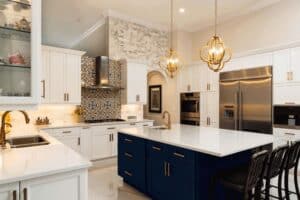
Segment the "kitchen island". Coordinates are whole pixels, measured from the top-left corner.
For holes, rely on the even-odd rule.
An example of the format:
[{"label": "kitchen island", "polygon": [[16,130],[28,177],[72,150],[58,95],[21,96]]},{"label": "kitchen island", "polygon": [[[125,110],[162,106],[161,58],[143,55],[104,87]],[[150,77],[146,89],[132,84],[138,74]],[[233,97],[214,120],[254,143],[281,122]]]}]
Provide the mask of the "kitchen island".
[{"label": "kitchen island", "polygon": [[51,200],[55,199],[74,200],[87,200],[88,196],[87,191],[88,169],[91,165],[90,162],[68,147],[42,131],[33,131],[29,133],[13,133],[8,136],[8,139],[26,137],[33,135],[38,135],[45,139],[50,144],[46,145],[28,147],[0,149],[0,200],[19,200],[17,199],[23,200],[27,199],[34,200]]},{"label": "kitchen island", "polygon": [[160,200],[183,200],[181,199],[190,200],[204,200],[209,199],[209,192],[213,192],[217,195],[217,199],[223,199],[225,191],[220,187],[212,188],[211,183],[212,179],[219,171],[249,163],[253,150],[273,143],[274,139],[272,135],[258,134],[250,132],[246,132],[226,130],[177,124],[173,124],[171,130],[164,130],[157,128],[133,128],[123,129],[119,131],[118,144],[118,173],[126,182],[155,199]]}]

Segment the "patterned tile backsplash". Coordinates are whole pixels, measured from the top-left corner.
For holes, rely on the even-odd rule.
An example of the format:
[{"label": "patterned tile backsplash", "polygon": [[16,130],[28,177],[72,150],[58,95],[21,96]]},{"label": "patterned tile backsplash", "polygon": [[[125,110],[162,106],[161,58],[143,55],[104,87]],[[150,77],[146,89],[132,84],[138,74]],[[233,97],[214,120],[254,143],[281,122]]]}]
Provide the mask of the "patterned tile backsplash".
[{"label": "patterned tile backsplash", "polygon": [[[114,118],[121,118],[121,91],[98,89],[92,89],[82,88],[82,119],[85,120],[101,119]],[[95,81],[95,59],[87,56],[82,57],[82,81],[84,85],[89,86],[94,85]],[[121,64],[117,61],[110,61],[110,79],[112,80],[112,84],[116,85],[120,85],[121,77]]]}]

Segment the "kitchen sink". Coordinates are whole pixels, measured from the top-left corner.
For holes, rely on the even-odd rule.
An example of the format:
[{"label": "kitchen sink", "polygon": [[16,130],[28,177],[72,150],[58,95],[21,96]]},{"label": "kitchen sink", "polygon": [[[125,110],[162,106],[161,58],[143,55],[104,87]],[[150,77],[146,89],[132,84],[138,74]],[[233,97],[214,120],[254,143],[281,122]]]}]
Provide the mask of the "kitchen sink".
[{"label": "kitchen sink", "polygon": [[10,145],[11,148],[19,148],[28,147],[44,145],[48,145],[50,143],[47,140],[40,136],[36,135],[37,136],[33,136],[23,137],[13,138],[6,140]]}]

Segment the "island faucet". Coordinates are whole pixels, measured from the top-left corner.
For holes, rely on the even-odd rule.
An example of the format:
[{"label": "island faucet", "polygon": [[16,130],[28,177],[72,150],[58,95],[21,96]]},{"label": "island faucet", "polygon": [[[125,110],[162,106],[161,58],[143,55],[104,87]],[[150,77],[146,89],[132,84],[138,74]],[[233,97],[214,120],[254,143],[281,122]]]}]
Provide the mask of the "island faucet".
[{"label": "island faucet", "polygon": [[[1,144],[2,148],[5,148],[6,146],[6,132],[5,130],[6,124],[5,120],[7,116],[10,112],[13,112],[11,111],[6,111],[2,116],[1,126],[0,137],[0,146]],[[25,111],[19,110],[19,112],[20,112],[24,115],[26,124],[28,124],[30,121],[30,119],[28,115]]]},{"label": "island faucet", "polygon": [[163,119],[167,118],[166,117],[167,114],[168,116],[168,120],[166,125],[168,129],[171,129],[171,116],[169,112],[168,111],[164,111],[163,114]]}]

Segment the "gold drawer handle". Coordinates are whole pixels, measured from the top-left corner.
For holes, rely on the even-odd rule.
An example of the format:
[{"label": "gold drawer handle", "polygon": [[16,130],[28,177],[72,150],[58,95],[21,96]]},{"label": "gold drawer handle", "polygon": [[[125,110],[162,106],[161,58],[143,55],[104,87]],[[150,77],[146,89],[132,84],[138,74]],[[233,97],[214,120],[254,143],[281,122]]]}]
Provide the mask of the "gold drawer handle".
[{"label": "gold drawer handle", "polygon": [[128,142],[132,143],[133,141],[129,139],[126,138],[125,141]]},{"label": "gold drawer handle", "polygon": [[133,158],[133,155],[126,152],[124,155],[130,158]]},{"label": "gold drawer handle", "polygon": [[124,173],[129,176],[133,176],[131,175],[133,174],[125,170]]},{"label": "gold drawer handle", "polygon": [[67,134],[71,133],[71,131],[64,131],[61,133]]},{"label": "gold drawer handle", "polygon": [[285,135],[289,135],[294,136],[297,134],[293,133],[285,133]]},{"label": "gold drawer handle", "polygon": [[159,151],[161,151],[161,148],[153,146],[152,145],[152,149]]},{"label": "gold drawer handle", "polygon": [[117,128],[114,127],[111,127],[107,128],[107,130],[113,130]]},{"label": "gold drawer handle", "polygon": [[181,158],[185,158],[185,155],[175,152],[173,155]]}]

